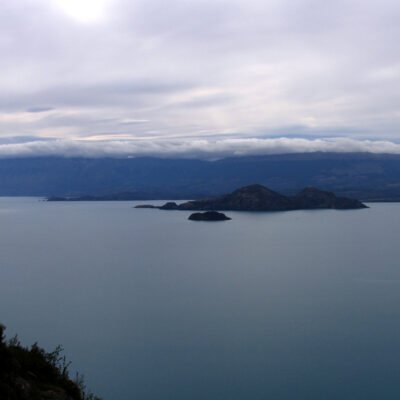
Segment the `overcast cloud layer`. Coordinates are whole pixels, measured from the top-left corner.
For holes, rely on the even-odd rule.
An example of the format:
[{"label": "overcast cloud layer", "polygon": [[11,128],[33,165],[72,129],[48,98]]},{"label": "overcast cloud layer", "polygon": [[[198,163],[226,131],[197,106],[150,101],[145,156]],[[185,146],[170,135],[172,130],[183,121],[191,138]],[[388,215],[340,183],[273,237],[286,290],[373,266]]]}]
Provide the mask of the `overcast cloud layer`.
[{"label": "overcast cloud layer", "polygon": [[80,157],[134,157],[147,156],[167,158],[171,157],[180,158],[198,158],[212,160],[235,156],[320,152],[359,152],[400,154],[400,145],[387,141],[371,141],[367,140],[361,141],[348,138],[315,139],[293,138],[274,138],[270,139],[250,138],[242,138],[240,139],[186,139],[164,140],[135,140],[125,141],[121,140],[105,141],[84,141],[60,139],[52,140],[36,140],[20,143],[16,142],[0,144],[0,158],[45,156]]},{"label": "overcast cloud layer", "polygon": [[[398,145],[391,143],[400,138],[400,2],[391,0],[342,0],[332,1],[310,0],[128,0],[13,0],[0,4],[0,136],[5,144],[0,146],[0,156],[46,154],[82,155],[163,154],[252,154],[333,149],[390,152],[398,152]],[[270,137],[291,135],[305,139],[264,140]],[[335,140],[305,140],[309,137],[343,137]],[[22,137],[8,143],[10,137]]]}]

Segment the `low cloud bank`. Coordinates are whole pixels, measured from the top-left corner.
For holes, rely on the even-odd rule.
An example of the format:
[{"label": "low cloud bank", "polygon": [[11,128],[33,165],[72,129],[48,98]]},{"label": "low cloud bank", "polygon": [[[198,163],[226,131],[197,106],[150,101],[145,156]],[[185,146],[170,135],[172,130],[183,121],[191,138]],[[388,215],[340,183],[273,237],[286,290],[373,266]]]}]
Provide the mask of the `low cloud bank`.
[{"label": "low cloud bank", "polygon": [[243,138],[239,139],[163,140],[122,140],[100,141],[65,140],[53,140],[29,141],[22,143],[12,143],[0,144],[0,158],[35,157],[51,156],[64,157],[86,157],[90,158],[111,157],[131,157],[148,156],[168,158],[195,158],[213,160],[228,157],[258,155],[321,152],[341,152],[345,153],[358,152],[400,154],[400,144],[388,141],[357,140],[348,138],[332,138],[316,139],[294,138]]}]

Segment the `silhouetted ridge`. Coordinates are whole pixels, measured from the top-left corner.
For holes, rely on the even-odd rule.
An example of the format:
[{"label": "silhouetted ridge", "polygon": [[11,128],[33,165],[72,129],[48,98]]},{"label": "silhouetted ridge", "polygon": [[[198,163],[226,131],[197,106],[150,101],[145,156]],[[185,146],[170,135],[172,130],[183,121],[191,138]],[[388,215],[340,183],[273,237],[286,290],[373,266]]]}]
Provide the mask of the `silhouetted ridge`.
[{"label": "silhouetted ridge", "polygon": [[[303,189],[297,196],[287,197],[258,184],[255,184],[237,189],[233,193],[220,196],[215,198],[211,198],[189,201],[179,205],[170,202],[160,207],[153,207],[166,210],[213,210],[217,211],[221,210],[242,211],[279,211],[303,209],[351,209],[366,208],[365,205],[357,200],[343,197],[337,197],[331,192],[321,190],[311,187]],[[153,206],[145,205],[141,205],[136,208],[150,208]]]},{"label": "silhouetted ridge", "polygon": [[302,190],[294,199],[298,208],[306,209],[325,208],[343,209],[362,208],[367,207],[361,203],[357,200],[343,197],[336,197],[332,192],[320,190],[314,187],[309,187]]}]

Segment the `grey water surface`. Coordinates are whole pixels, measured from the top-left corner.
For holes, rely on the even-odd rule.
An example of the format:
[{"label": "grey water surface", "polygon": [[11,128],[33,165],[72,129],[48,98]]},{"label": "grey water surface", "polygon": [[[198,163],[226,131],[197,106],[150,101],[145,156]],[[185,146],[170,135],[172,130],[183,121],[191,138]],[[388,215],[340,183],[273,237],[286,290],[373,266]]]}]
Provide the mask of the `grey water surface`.
[{"label": "grey water surface", "polygon": [[370,204],[370,209],[346,211],[325,210],[259,213],[229,212],[230,222],[194,222],[186,220],[190,212],[134,209],[134,202],[43,202],[36,198],[0,198],[0,321],[8,326],[8,337],[17,333],[24,344],[38,343],[49,351],[61,343],[73,367],[83,373],[88,387],[105,400],[213,399],[336,399],[341,400],[400,399],[400,204]]}]

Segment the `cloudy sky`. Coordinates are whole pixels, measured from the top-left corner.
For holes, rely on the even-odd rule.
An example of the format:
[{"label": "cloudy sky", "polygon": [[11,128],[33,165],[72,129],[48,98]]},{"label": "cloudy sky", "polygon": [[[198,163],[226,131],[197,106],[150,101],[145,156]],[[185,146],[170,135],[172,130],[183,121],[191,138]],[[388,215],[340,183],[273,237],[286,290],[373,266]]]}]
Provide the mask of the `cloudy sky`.
[{"label": "cloudy sky", "polygon": [[388,0],[168,0],[12,0],[0,4],[0,156],[18,154],[155,154],[160,153],[181,154],[196,151],[242,154],[267,152],[308,151],[348,151],[352,150],[400,152],[400,79],[400,2]]}]

